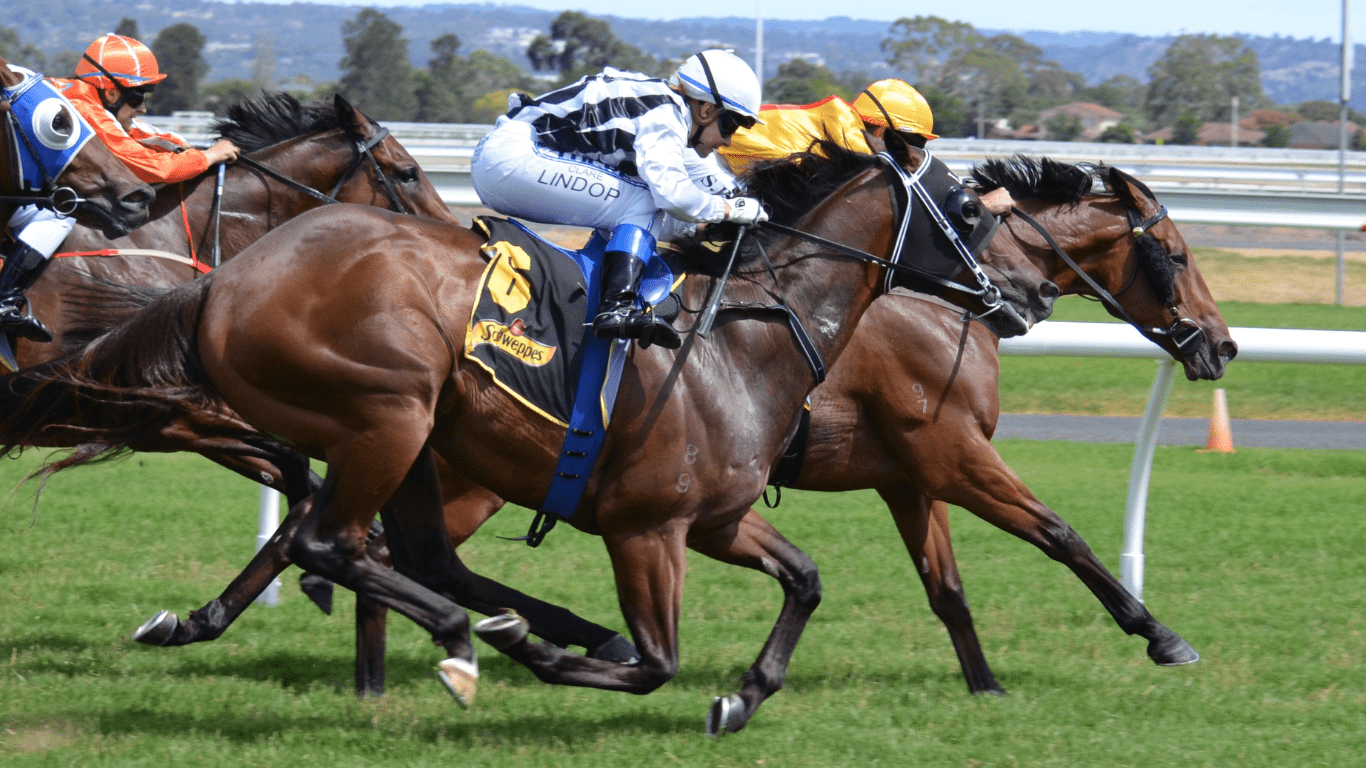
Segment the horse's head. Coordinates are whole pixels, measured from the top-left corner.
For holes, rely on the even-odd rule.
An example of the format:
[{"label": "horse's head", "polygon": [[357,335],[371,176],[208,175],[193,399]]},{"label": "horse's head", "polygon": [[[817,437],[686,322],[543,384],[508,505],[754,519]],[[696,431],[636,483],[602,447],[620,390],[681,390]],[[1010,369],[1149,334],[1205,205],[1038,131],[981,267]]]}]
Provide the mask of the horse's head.
[{"label": "horse's head", "polygon": [[102,229],[109,238],[121,236],[145,222],[155,193],[101,143],[73,105],[40,75],[10,64],[0,57],[0,81],[3,85],[3,136],[0,140],[0,191],[10,214],[17,205],[32,203],[50,206],[62,213],[73,215],[84,224]]},{"label": "horse's head", "polygon": [[286,93],[269,93],[257,99],[234,104],[216,126],[218,133],[241,147],[257,172],[284,178],[300,193],[281,197],[276,204],[286,207],[283,218],[289,218],[330,199],[379,207],[459,223],[413,158],[386,129],[370,119],[338,95],[329,103],[305,106]]},{"label": "horse's head", "polygon": [[[1007,236],[998,237],[991,248],[1018,249],[1030,255],[1066,293],[1087,295],[1101,299],[1111,314],[1127,321],[1183,364],[1188,379],[1218,379],[1238,351],[1179,231],[1146,185],[1119,169],[1107,166],[1070,165],[1043,158],[1016,157],[1009,160],[990,160],[975,167],[972,175],[984,189],[1005,186],[1016,200],[1018,216],[1007,217]],[[1017,218],[1036,226],[1037,232],[1016,222]]]},{"label": "horse's head", "polygon": [[459,224],[458,218],[452,213],[417,162],[389,132],[337,94],[334,98],[334,107],[343,129],[355,142],[357,147],[368,148],[370,162],[365,170],[359,172],[342,185],[335,196],[342,201],[382,206],[386,200],[393,204],[396,200],[406,212]]},{"label": "horse's head", "polygon": [[[901,160],[910,204],[909,218],[900,237],[910,269],[896,269],[888,273],[886,288],[901,287],[942,296],[973,313],[998,336],[1007,337],[1023,334],[1035,323],[1048,318],[1059,290],[1031,259],[1017,250],[989,248],[998,230],[999,220],[987,211],[976,190],[966,187],[941,161],[916,148],[907,146]],[[965,292],[945,285],[944,281],[969,289]]]}]

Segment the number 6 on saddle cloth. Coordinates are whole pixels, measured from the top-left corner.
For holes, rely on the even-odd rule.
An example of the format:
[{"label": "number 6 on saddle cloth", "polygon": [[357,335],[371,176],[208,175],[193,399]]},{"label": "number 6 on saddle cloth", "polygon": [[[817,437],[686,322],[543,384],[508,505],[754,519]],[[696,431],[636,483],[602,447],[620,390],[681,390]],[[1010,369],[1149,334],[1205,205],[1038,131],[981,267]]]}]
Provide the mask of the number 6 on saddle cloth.
[{"label": "number 6 on saddle cloth", "polygon": [[[548,494],[524,540],[536,547],[559,518],[568,519],[577,507],[604,437],[630,341],[598,339],[589,328],[600,301],[603,257],[607,241],[598,232],[577,252],[552,245],[516,221],[481,215],[473,224],[488,237],[481,253],[489,260],[466,332],[465,356],[487,370],[497,385],[533,411],[568,431]],[[677,304],[669,300],[676,279],[665,261],[655,255],[647,261],[639,292],[642,301],[665,317],[677,313]]]}]

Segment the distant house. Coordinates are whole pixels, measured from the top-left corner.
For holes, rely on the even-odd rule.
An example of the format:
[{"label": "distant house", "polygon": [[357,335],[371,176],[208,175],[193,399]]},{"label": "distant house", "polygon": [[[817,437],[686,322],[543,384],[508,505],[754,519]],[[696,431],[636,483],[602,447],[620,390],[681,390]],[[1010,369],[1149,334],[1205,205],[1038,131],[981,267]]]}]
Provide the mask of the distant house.
[{"label": "distant house", "polygon": [[[1233,146],[1232,123],[1203,123],[1197,134],[1196,144],[1202,146]],[[1265,137],[1265,132],[1254,128],[1246,121],[1239,120],[1238,146],[1259,146]],[[1145,135],[1142,140],[1146,143],[1170,144],[1175,130],[1170,126]]]},{"label": "distant house", "polygon": [[1045,127],[1049,120],[1060,114],[1076,119],[1082,127],[1082,132],[1077,139],[1083,141],[1094,141],[1108,128],[1118,124],[1125,118],[1124,114],[1098,104],[1083,102],[1075,102],[1044,110],[1039,113],[1038,124]]},{"label": "distant house", "polygon": [[[1302,121],[1289,125],[1289,147],[1294,148],[1319,149],[1336,149],[1340,146],[1339,125],[1337,121]],[[1349,144],[1352,139],[1362,128],[1357,124],[1350,121],[1346,125]]]}]

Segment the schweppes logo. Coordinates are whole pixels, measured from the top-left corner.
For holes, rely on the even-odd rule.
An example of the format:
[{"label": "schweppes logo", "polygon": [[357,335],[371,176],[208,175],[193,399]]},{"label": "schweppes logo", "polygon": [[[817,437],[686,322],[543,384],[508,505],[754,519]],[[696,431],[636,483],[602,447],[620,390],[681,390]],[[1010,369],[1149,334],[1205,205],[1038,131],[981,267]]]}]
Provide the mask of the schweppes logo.
[{"label": "schweppes logo", "polygon": [[483,320],[472,324],[467,331],[466,348],[471,349],[482,344],[492,345],[527,365],[539,368],[549,363],[557,352],[557,347],[543,344],[526,336],[525,323],[520,319],[515,319],[510,325],[490,320]]}]

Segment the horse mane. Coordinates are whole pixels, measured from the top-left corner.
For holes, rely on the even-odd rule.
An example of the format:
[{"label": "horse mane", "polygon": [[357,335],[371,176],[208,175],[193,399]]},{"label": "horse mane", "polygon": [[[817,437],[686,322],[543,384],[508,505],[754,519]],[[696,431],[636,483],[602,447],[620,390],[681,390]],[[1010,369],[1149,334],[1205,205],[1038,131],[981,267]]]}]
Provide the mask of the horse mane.
[{"label": "horse mane", "polygon": [[[1157,199],[1146,185],[1124,172],[1104,164],[1068,164],[1043,156],[1035,157],[1018,154],[1008,159],[992,158],[973,166],[971,175],[983,194],[1003,186],[1016,199],[1037,199],[1055,202],[1077,204],[1085,198],[1101,194],[1115,195],[1111,173],[1119,174],[1152,200]],[[1156,297],[1166,304],[1174,299],[1175,268],[1170,255],[1157,239],[1150,235],[1137,238],[1135,242],[1139,265]],[[1139,223],[1131,215],[1131,224]]]},{"label": "horse mane", "polygon": [[[877,167],[880,162],[875,156],[850,150],[830,141],[816,140],[809,151],[794,154],[781,159],[759,162],[747,169],[742,179],[746,196],[760,199],[773,222],[791,226],[851,179],[870,168]],[[715,244],[732,242],[739,228],[733,223],[710,224],[700,231],[675,241],[682,268],[691,273],[718,275],[724,267],[728,250],[718,253]],[[752,229],[743,241],[736,263],[741,265],[758,256],[761,246],[766,247],[780,234],[761,226]]]},{"label": "horse mane", "polygon": [[1017,154],[1009,158],[990,158],[972,167],[970,175],[982,194],[1004,187],[1015,199],[1035,199],[1066,203],[1079,203],[1082,199],[1095,194],[1096,188],[1105,186],[1100,166],[1085,163],[1077,164],[1064,163],[1044,156],[1035,157]]},{"label": "horse mane", "polygon": [[286,92],[268,92],[257,98],[237,102],[229,107],[226,116],[215,121],[213,128],[220,138],[229,139],[245,152],[251,152],[298,137],[341,127],[341,123],[334,104],[327,102],[305,105]]}]

